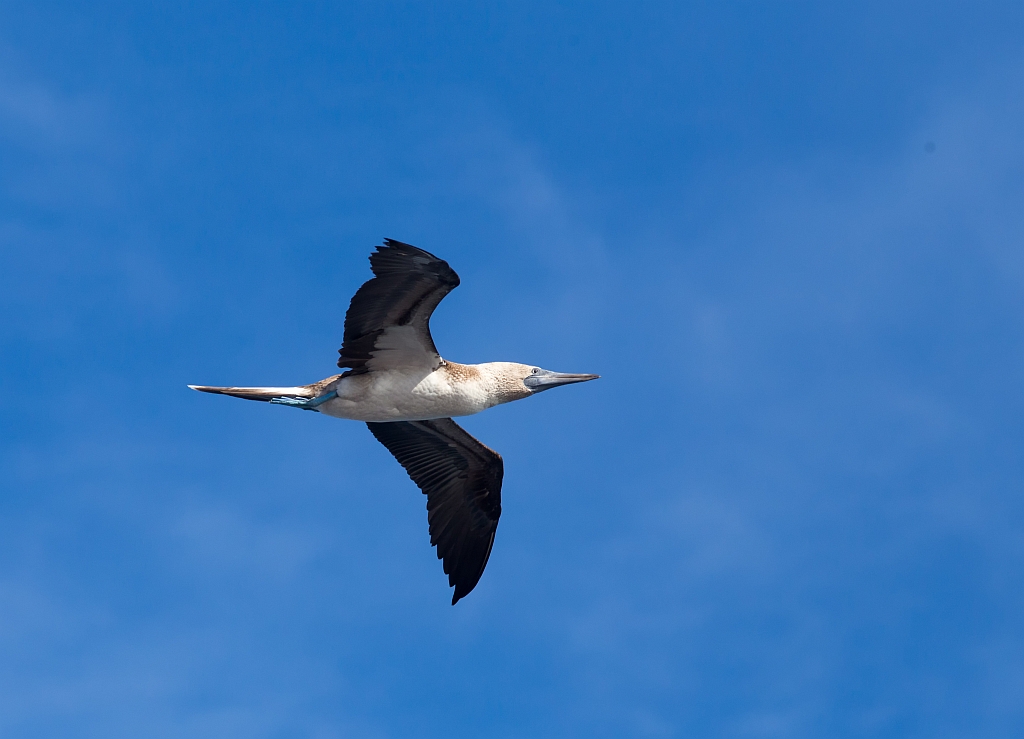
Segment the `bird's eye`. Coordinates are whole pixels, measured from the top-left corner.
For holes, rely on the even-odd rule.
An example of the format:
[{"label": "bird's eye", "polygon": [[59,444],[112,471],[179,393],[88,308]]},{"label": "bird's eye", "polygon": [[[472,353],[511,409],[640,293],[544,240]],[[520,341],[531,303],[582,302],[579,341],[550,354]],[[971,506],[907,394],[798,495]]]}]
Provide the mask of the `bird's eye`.
[{"label": "bird's eye", "polygon": [[536,374],[540,371],[539,368],[533,368],[532,370],[532,374]]}]

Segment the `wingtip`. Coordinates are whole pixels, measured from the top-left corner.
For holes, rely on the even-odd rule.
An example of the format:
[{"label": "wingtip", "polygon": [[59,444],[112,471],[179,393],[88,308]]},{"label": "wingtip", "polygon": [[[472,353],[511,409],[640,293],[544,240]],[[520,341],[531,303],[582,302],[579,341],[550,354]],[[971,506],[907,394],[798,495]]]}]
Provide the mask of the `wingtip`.
[{"label": "wingtip", "polygon": [[455,590],[453,594],[452,603],[453,606],[470,593],[475,588],[476,584],[475,582],[472,586],[467,589],[464,588],[459,585],[455,585]]},{"label": "wingtip", "polygon": [[380,251],[384,251],[390,249],[412,249],[420,252],[419,248],[405,242],[395,239],[385,237],[382,244],[376,247]]}]

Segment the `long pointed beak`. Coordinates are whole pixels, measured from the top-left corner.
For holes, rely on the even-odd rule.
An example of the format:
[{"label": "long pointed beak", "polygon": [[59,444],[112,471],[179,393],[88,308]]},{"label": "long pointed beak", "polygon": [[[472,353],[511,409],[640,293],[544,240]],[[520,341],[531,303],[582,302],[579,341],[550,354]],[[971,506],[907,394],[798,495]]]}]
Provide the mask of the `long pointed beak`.
[{"label": "long pointed beak", "polygon": [[599,378],[601,376],[594,374],[584,374],[562,373],[545,370],[540,370],[524,378],[523,382],[527,387],[535,393],[555,387],[568,384],[583,382]]}]

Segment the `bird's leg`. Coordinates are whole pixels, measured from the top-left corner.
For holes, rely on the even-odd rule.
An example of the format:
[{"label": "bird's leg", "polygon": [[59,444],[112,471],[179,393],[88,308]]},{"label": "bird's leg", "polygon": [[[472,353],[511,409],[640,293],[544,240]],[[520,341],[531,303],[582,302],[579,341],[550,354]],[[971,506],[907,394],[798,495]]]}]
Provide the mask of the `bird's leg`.
[{"label": "bird's leg", "polygon": [[320,405],[329,400],[337,397],[337,392],[333,390],[330,392],[311,399],[292,397],[279,397],[271,398],[269,402],[273,404],[281,404],[305,410],[316,411]]}]

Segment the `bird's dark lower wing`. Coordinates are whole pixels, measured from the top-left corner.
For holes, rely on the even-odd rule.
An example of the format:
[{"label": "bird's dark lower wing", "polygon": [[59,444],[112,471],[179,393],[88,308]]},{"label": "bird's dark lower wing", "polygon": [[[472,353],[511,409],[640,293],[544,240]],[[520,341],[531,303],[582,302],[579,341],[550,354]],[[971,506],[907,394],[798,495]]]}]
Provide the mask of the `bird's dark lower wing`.
[{"label": "bird's dark lower wing", "polygon": [[368,423],[369,430],[393,455],[427,497],[430,540],[443,564],[450,586],[454,587],[453,605],[476,587],[488,560],[501,511],[500,494],[503,475],[503,464],[501,456],[474,438],[449,418],[423,421]]}]

